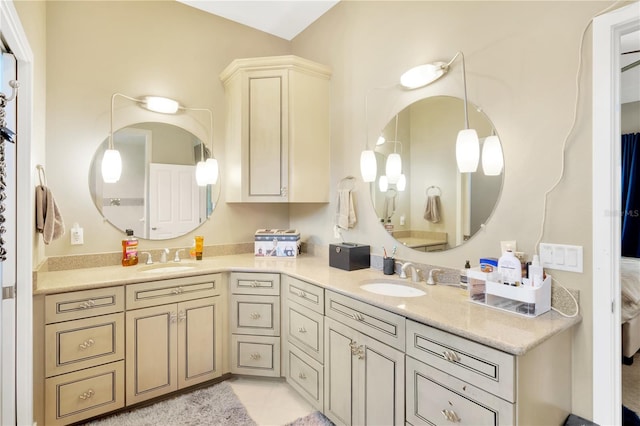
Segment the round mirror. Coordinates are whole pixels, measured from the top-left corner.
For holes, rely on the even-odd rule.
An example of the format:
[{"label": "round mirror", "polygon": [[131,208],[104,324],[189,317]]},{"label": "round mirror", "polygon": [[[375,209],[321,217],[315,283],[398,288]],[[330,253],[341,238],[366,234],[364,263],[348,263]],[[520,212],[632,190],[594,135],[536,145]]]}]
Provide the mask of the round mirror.
[{"label": "round mirror", "polygon": [[101,173],[101,165],[104,152],[108,146],[108,136],[99,146],[92,160],[89,175],[89,188],[94,204],[105,219],[120,230],[132,229],[137,238],[156,240],[175,238],[191,232],[207,220],[216,206],[220,193],[220,180],[215,185],[197,186],[195,179],[196,164],[204,154],[205,159],[209,157],[209,151],[195,135],[175,125],[157,122],[145,122],[128,126],[115,132],[113,140],[114,148],[119,151],[122,159],[122,175],[116,183],[104,183]]},{"label": "round mirror", "polygon": [[[477,171],[473,173],[459,173],[456,162],[456,136],[464,125],[464,100],[449,96],[435,96],[416,101],[399,112],[382,131],[375,148],[378,171],[376,181],[371,184],[371,194],[374,207],[381,224],[400,244],[422,251],[439,251],[453,248],[463,243],[477,233],[490,217],[499,199],[503,181],[502,148],[487,149],[495,142],[500,142],[497,138],[483,150],[487,138],[495,134],[495,129],[485,114],[469,103],[469,127],[476,130],[480,139],[481,159]],[[487,172],[489,161],[500,162],[497,170]],[[401,162],[398,171],[398,154]],[[483,170],[483,160],[486,164]]]}]

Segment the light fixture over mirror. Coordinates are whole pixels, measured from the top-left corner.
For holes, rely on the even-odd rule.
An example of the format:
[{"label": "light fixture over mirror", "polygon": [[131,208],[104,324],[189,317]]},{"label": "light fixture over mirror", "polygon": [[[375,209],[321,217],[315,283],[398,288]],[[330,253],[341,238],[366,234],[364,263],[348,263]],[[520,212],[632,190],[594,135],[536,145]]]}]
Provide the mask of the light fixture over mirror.
[{"label": "light fixture over mirror", "polygon": [[[387,157],[395,150],[390,140],[397,139],[402,141],[401,159],[403,173],[395,185],[390,184],[384,170],[380,170],[370,188],[373,206],[379,220],[386,225],[386,229],[401,244],[419,251],[430,251],[451,249],[463,243],[479,232],[483,224],[487,223],[498,202],[503,180],[502,150],[489,117],[473,105],[469,104],[469,118],[476,128],[483,146],[483,161],[499,156],[500,166],[496,176],[489,173],[458,173],[453,142],[460,128],[460,114],[465,100],[450,96],[434,96],[416,100],[394,115],[379,134],[389,141],[374,148],[377,164],[385,164]],[[425,219],[427,202],[430,196],[439,196],[440,219],[436,222]],[[398,116],[398,125],[396,130],[396,115]]]},{"label": "light fixture over mirror", "polygon": [[213,156],[213,114],[211,110],[206,108],[190,108],[182,106],[175,100],[163,97],[155,96],[145,96],[141,98],[136,98],[120,93],[114,93],[111,98],[110,131],[108,148],[105,150],[101,165],[102,176],[104,183],[117,183],[122,173],[122,162],[120,154],[114,147],[113,138],[114,131],[113,126],[113,121],[115,101],[115,97],[121,97],[131,101],[144,108],[154,112],[165,114],[175,114],[179,111],[203,111],[208,113],[209,123],[209,135],[211,151],[210,159],[204,156],[204,147],[201,143],[201,156],[195,170],[195,175],[196,181],[198,186],[213,185],[217,182],[219,170],[217,161]]},{"label": "light fixture over mirror", "polygon": [[101,160],[110,143],[110,135],[100,143],[94,155],[89,172],[89,189],[93,202],[103,218],[120,230],[133,229],[137,238],[159,240],[179,237],[194,230],[206,222],[217,205],[221,187],[220,183],[198,186],[196,182],[196,163],[211,156],[203,137],[196,136],[193,132],[204,135],[204,131],[189,116],[180,122],[191,130],[163,122],[145,122],[131,124],[113,132],[113,144],[122,157],[123,168],[120,181],[110,184],[104,184],[101,174]]}]

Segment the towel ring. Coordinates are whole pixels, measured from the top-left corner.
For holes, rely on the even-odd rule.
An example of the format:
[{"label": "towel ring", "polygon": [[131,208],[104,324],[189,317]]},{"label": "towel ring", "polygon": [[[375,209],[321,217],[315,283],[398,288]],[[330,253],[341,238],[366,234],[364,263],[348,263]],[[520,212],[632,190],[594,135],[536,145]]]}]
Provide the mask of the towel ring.
[{"label": "towel ring", "polygon": [[346,190],[353,191],[355,188],[356,178],[352,176],[346,176],[339,182],[338,187],[339,190]]},{"label": "towel ring", "polygon": [[38,175],[41,187],[42,186],[47,186],[47,182],[46,175],[44,168],[42,165],[37,165],[36,168],[38,172]]},{"label": "towel ring", "polygon": [[[426,195],[429,196],[434,195],[441,196],[442,194],[440,187],[433,185],[431,186],[429,186],[426,190]],[[433,190],[436,192],[431,192],[431,190]]]}]

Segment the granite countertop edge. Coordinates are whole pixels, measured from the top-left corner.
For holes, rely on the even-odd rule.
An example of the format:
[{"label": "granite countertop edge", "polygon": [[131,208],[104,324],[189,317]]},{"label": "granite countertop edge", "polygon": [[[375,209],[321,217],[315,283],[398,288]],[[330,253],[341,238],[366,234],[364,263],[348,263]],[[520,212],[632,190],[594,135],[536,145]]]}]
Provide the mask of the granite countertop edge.
[{"label": "granite countertop edge", "polygon": [[370,268],[351,271],[346,271],[329,266],[327,258],[302,255],[297,258],[265,258],[255,257],[251,254],[208,257],[201,261],[186,260],[179,263],[156,264],[155,267],[172,266],[193,266],[190,270],[155,273],[144,272],[150,265],[138,265],[129,267],[113,266],[37,273],[34,296],[60,293],[209,274],[229,272],[251,272],[280,273],[309,282],[334,292],[342,294],[413,320],[514,355],[523,355],[552,337],[567,330],[580,323],[582,319],[580,315],[570,318],[565,317],[554,311],[550,311],[535,318],[526,317],[470,302],[465,291],[455,287],[443,285],[428,286],[424,283],[411,283],[408,279],[404,284],[425,290],[427,295],[415,298],[407,298],[384,296],[367,292],[359,287],[363,281],[392,279],[398,280],[397,276],[384,276],[380,270]]}]

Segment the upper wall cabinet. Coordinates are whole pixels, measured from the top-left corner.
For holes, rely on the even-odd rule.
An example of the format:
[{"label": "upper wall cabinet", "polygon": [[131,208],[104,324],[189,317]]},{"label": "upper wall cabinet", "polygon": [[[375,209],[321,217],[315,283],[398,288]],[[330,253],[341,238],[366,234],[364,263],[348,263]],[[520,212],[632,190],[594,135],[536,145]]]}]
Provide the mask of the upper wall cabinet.
[{"label": "upper wall cabinet", "polygon": [[330,164],[330,69],[323,65],[291,55],[284,56],[236,59],[219,75],[225,87],[226,101],[226,202],[329,202]]}]

